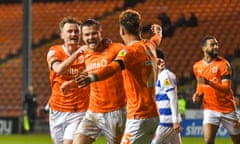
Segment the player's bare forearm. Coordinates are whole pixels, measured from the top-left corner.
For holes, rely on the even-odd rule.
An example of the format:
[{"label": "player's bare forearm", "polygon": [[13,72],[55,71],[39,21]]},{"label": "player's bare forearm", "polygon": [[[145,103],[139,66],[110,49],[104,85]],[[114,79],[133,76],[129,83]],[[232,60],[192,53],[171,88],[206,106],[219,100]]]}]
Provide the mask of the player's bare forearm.
[{"label": "player's bare forearm", "polygon": [[55,63],[52,68],[53,68],[53,69],[56,73],[61,74],[65,72],[72,64],[80,55],[80,54],[85,53],[83,52],[87,50],[87,45],[86,47],[85,45],[81,47],[70,56],[65,60],[64,61]]},{"label": "player's bare forearm", "polygon": [[153,24],[151,27],[152,32],[155,34],[152,38],[151,36],[150,42],[151,41],[156,44],[157,48],[159,46],[162,40],[162,27],[161,26],[157,24]]}]

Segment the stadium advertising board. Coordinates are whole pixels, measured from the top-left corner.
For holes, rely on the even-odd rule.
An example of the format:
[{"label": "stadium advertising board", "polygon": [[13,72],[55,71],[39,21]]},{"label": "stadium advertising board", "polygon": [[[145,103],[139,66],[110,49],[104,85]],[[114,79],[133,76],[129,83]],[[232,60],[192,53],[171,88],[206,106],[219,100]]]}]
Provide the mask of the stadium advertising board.
[{"label": "stadium advertising board", "polygon": [[[181,122],[182,129],[183,127],[181,134],[181,136],[198,137],[203,137],[202,120],[203,119],[186,119]],[[217,137],[229,137],[229,135],[226,129],[221,125],[220,126],[217,133]]]},{"label": "stadium advertising board", "polygon": [[9,134],[18,133],[19,128],[19,124],[18,123],[19,119],[17,118],[8,118],[0,117],[0,134]]}]

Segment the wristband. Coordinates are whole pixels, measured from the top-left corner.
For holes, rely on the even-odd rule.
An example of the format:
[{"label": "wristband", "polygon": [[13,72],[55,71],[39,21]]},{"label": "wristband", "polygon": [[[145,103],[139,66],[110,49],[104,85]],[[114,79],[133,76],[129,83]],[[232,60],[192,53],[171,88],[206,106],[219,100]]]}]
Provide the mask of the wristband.
[{"label": "wristband", "polygon": [[97,76],[94,74],[90,74],[92,75],[89,75],[90,82],[94,82],[98,80]]}]

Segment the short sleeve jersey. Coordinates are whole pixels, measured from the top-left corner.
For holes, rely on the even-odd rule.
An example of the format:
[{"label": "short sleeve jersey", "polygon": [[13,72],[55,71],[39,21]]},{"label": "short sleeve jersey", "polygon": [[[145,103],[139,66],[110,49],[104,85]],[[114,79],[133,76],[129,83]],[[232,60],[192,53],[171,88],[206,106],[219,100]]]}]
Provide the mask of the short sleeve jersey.
[{"label": "short sleeve jersey", "polygon": [[81,89],[76,86],[74,86],[68,89],[66,95],[62,95],[60,91],[60,87],[63,82],[68,81],[74,79],[75,76],[80,73],[85,69],[84,57],[83,56],[79,56],[67,70],[62,74],[58,74],[52,70],[52,64],[57,61],[61,62],[68,58],[69,57],[64,50],[64,49],[63,45],[57,45],[50,48],[47,55],[47,61],[50,73],[50,83],[52,91],[51,97],[50,97],[49,101],[50,107],[54,110],[60,111],[63,112],[83,112],[87,110],[89,101],[89,87],[83,88],[81,88]]},{"label": "short sleeve jersey", "polygon": [[[102,81],[100,81],[94,82],[90,84],[90,100],[89,109],[90,111],[103,113],[101,112],[108,112],[120,109],[126,105],[125,93],[124,88],[122,73],[121,70],[110,77]],[[87,52],[85,59],[86,66],[87,70],[89,73],[96,72],[100,69],[106,66],[107,66],[107,64],[111,63],[118,53],[123,47],[123,44],[113,43],[111,45],[100,52]]]},{"label": "short sleeve jersey", "polygon": [[130,46],[125,47],[124,49],[120,51],[116,59],[123,61],[125,66],[125,70],[123,71],[124,81],[126,91],[127,103],[128,119],[132,119],[136,118],[138,119],[155,117],[159,115],[158,112],[155,100],[155,91],[156,73],[155,54],[156,45],[150,41],[146,40],[142,40],[137,42]]},{"label": "short sleeve jersey", "polygon": [[[211,81],[215,83],[220,84],[225,80],[231,80],[230,78],[232,74],[231,66],[230,65],[227,60],[221,57],[218,57],[217,59],[212,62],[208,64],[203,60],[201,60],[197,62],[193,65],[193,71],[196,78],[200,76],[202,76]],[[220,112],[226,112],[224,113],[232,112],[235,108],[234,104],[233,93],[232,91],[227,95],[207,85],[199,84],[198,85],[198,91],[199,93],[204,92],[203,105],[204,109],[208,109],[213,110]]]}]

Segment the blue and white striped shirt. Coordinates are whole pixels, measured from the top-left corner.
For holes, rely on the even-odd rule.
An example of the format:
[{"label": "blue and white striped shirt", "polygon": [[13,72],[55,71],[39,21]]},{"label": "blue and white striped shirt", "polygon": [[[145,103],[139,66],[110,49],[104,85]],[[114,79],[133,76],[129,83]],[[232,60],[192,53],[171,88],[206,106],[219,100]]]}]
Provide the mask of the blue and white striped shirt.
[{"label": "blue and white striped shirt", "polygon": [[181,120],[180,114],[178,110],[178,106],[177,101],[178,101],[177,90],[177,85],[176,78],[175,74],[168,70],[169,69],[163,69],[158,75],[157,81],[156,84],[156,101],[160,114],[160,123],[159,125],[163,126],[172,127],[174,122],[180,122]]}]

